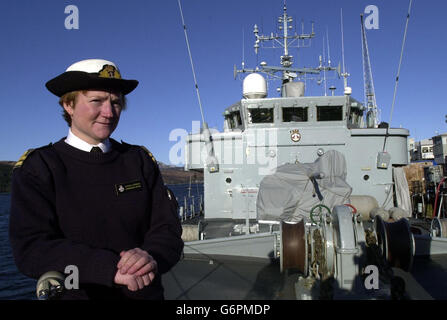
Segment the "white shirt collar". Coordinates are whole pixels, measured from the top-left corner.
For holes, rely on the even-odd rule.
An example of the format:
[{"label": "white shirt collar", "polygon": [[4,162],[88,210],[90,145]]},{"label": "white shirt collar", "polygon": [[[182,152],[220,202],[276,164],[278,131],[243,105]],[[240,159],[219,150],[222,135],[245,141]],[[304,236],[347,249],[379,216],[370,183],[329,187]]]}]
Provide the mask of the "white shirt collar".
[{"label": "white shirt collar", "polygon": [[104,153],[109,152],[111,148],[111,144],[109,138],[108,138],[102,142],[97,145],[93,145],[86,142],[78,137],[72,132],[70,127],[66,140],[65,138],[66,143],[74,147],[83,151],[90,152],[92,148],[92,147],[96,146],[100,148]]}]

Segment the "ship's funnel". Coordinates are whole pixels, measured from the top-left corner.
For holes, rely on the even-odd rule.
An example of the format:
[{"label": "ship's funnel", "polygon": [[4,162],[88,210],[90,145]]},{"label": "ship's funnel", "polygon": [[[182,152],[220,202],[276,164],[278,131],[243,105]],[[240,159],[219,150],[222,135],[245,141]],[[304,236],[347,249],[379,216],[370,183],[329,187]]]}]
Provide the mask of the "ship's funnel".
[{"label": "ship's funnel", "polygon": [[243,97],[247,99],[254,99],[265,98],[267,95],[267,85],[266,81],[264,77],[258,73],[252,73],[245,77],[245,78],[243,82]]},{"label": "ship's funnel", "polygon": [[282,91],[281,96],[284,97],[300,97],[304,96],[305,89],[305,85],[304,82],[287,82],[282,85]]}]

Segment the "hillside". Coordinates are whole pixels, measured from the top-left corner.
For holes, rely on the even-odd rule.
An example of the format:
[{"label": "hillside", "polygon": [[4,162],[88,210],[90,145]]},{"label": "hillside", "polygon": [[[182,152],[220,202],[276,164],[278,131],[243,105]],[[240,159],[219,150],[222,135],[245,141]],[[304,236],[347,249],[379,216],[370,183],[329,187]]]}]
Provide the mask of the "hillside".
[{"label": "hillside", "polygon": [[5,192],[10,192],[10,188],[11,178],[12,169],[15,163],[14,161],[0,161],[0,193]]},{"label": "hillside", "polygon": [[203,182],[203,173],[199,172],[191,171],[184,171],[183,167],[164,167],[160,166],[160,170],[164,180],[165,184],[180,184],[189,183],[191,178],[191,182]]},{"label": "hillside", "polygon": [[[190,171],[184,171],[183,167],[178,167],[166,165],[160,162],[158,162],[163,179],[166,184],[178,184],[189,183],[190,178],[192,182],[203,182],[203,173]],[[15,163],[14,161],[0,161],[0,193],[5,192],[10,192],[11,184],[11,179],[12,169]]]}]

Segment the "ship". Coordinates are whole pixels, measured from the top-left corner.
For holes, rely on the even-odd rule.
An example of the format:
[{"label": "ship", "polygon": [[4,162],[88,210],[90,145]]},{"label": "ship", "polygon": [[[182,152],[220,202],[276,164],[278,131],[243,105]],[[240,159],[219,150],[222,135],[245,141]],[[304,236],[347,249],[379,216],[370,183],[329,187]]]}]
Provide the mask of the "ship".
[{"label": "ship", "polygon": [[[242,99],[223,110],[224,128],[222,132],[210,130],[204,120],[201,132],[187,135],[185,150],[185,170],[204,172],[204,210],[192,215],[181,209],[185,245],[183,258],[163,279],[168,299],[264,299],[268,300],[361,299],[446,299],[440,283],[447,283],[447,223],[440,213],[429,221],[414,216],[403,168],[409,164],[408,141],[409,129],[391,127],[388,123],[379,122],[364,24],[361,16],[365,98],[363,102],[353,97],[347,79],[349,75],[340,65],[334,66],[320,56],[316,67],[296,68],[289,48],[307,44],[316,36],[313,25],[310,33],[295,33],[285,2],[282,13],[278,19],[280,33],[265,35],[254,25],[255,51],[266,48],[272,43],[281,49],[280,66],[271,66],[263,60],[256,68],[234,67],[234,78],[244,76]],[[329,87],[330,93],[318,96],[306,96],[306,83],[313,80],[323,83],[331,72],[343,82],[343,95],[335,95],[335,87]],[[267,97],[267,79],[281,81],[280,96]]]}]

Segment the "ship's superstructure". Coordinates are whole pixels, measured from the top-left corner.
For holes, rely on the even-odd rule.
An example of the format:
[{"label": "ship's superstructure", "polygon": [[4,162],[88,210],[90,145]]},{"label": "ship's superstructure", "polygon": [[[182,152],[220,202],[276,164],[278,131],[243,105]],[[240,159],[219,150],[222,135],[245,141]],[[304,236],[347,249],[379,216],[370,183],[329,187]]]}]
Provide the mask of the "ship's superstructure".
[{"label": "ship's superstructure", "polygon": [[[272,174],[278,166],[289,163],[308,163],[313,162],[329,150],[340,151],[345,157],[348,170],[346,180],[352,188],[352,195],[369,195],[374,197],[380,206],[387,208],[393,207],[393,168],[406,165],[408,161],[407,138],[410,132],[406,129],[375,126],[367,127],[365,119],[368,110],[363,104],[351,96],[351,89],[345,86],[344,95],[305,96],[305,82],[300,80],[326,72],[340,72],[339,68],[323,65],[321,61],[317,68],[293,68],[293,57],[289,54],[288,47],[294,41],[310,39],[315,35],[314,31],[308,34],[289,35],[291,18],[284,7],[283,15],[279,17],[283,34],[266,36],[260,35],[256,25],[254,30],[255,38],[255,50],[259,49],[261,43],[281,40],[284,50],[280,60],[281,67],[270,67],[264,62],[258,68],[236,70],[236,73],[249,73],[243,83],[243,98],[224,110],[224,132],[212,132],[214,155],[219,165],[219,170],[207,170],[206,162],[208,157],[204,134],[194,134],[187,136],[185,170],[204,170],[205,206],[205,219],[246,219],[257,220],[256,201],[261,180],[267,175]],[[281,97],[267,98],[266,82],[264,75],[280,78],[282,82]],[[386,150],[382,149],[386,137]]]}]

